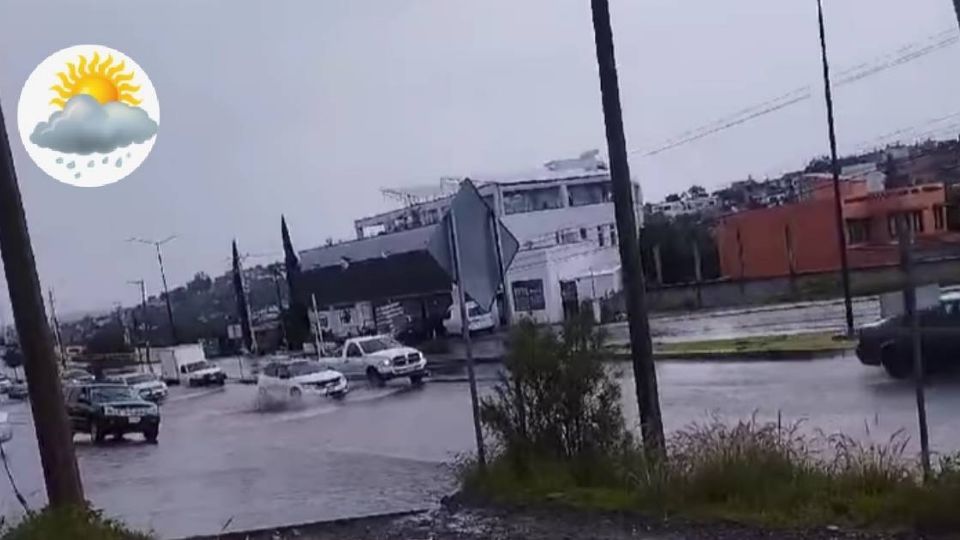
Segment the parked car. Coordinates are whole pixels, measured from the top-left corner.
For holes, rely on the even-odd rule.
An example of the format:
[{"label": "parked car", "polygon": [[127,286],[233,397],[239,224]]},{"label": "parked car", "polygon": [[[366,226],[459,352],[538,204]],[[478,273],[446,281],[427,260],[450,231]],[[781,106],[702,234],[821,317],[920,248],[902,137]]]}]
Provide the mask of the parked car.
[{"label": "parked car", "polygon": [[287,398],[298,399],[306,394],[310,394],[340,398],[344,396],[349,390],[347,379],[342,373],[327,368],[315,360],[300,359],[298,360],[273,360],[261,368],[258,378],[258,392],[267,397],[276,400],[282,400]]},{"label": "parked car", "polygon": [[[497,317],[494,312],[485,310],[475,302],[471,301],[467,301],[466,305],[469,324],[469,329],[471,333],[487,330],[493,330],[497,324]],[[448,335],[458,335],[462,334],[462,329],[460,308],[458,303],[455,303],[448,308],[443,324],[445,330]]]},{"label": "parked car", "polygon": [[223,385],[226,379],[226,375],[221,368],[207,361],[202,346],[197,344],[155,349],[155,354],[160,358],[162,379],[169,384],[179,384],[191,386]]},{"label": "parked car", "polygon": [[[938,305],[918,312],[920,322],[922,351],[925,373],[935,373],[960,368],[957,353],[960,348],[960,293],[949,293],[941,296]],[[859,342],[855,351],[862,364],[874,366],[883,366],[890,376],[897,379],[908,378],[913,372],[912,339],[905,329],[909,326],[903,314],[862,326],[859,332]]]},{"label": "parked car", "polygon": [[73,384],[81,384],[94,382],[95,378],[91,373],[81,369],[67,369],[61,373],[61,378],[64,383]]},{"label": "parked car", "polygon": [[10,399],[19,400],[24,400],[28,398],[28,389],[26,384],[18,381],[13,383],[7,391],[7,395]]},{"label": "parked car", "polygon": [[109,434],[119,439],[127,433],[141,433],[148,443],[157,443],[159,434],[160,414],[158,406],[141,398],[132,387],[122,384],[100,383],[69,385],[66,389],[66,405],[73,433],[89,433],[94,443],[102,443]]},{"label": "parked car", "polygon": [[168,394],[168,386],[155,375],[151,373],[132,372],[134,373],[123,373],[110,377],[109,382],[114,382],[130,386],[144,399],[153,402],[158,403],[164,400]]},{"label": "parked car", "polygon": [[384,335],[351,338],[335,351],[335,355],[320,358],[320,363],[327,368],[336,370],[348,376],[364,376],[373,386],[382,387],[388,380],[408,377],[413,384],[419,385],[428,374],[425,356],[416,349],[402,345],[392,337]]}]

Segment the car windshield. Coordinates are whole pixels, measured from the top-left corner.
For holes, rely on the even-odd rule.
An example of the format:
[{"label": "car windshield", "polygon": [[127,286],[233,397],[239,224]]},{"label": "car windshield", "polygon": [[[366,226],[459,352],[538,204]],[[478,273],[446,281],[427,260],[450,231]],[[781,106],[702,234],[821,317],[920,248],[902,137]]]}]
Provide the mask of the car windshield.
[{"label": "car windshield", "polygon": [[402,346],[402,345],[391,337],[381,336],[382,337],[371,338],[358,343],[363,351],[368,354]]},{"label": "car windshield", "polygon": [[146,383],[155,381],[155,376],[148,374],[135,374],[137,375],[126,376],[125,379],[126,383],[132,385]]},{"label": "car windshield", "polygon": [[128,386],[114,385],[116,386],[106,386],[92,387],[90,390],[92,401],[102,403],[139,399]]},{"label": "car windshield", "polygon": [[324,371],[325,368],[315,362],[305,361],[303,362],[297,362],[289,365],[290,375],[294,377],[308,375]]},{"label": "car windshield", "polygon": [[194,372],[212,367],[208,362],[204,361],[193,363],[185,366],[187,372]]},{"label": "car windshield", "polygon": [[487,313],[484,309],[477,305],[470,305],[468,310],[469,316],[474,317],[485,315]]}]

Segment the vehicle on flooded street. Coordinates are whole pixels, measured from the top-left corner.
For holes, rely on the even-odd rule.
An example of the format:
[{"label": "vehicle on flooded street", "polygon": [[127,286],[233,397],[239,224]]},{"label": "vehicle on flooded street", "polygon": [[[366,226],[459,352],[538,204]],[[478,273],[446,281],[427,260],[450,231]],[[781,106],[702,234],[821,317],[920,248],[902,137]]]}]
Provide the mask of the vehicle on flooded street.
[{"label": "vehicle on flooded street", "polygon": [[346,340],[342,347],[335,350],[333,356],[319,358],[320,363],[326,367],[339,371],[349,377],[365,377],[372,386],[382,387],[390,380],[400,378],[409,378],[412,384],[419,385],[428,374],[426,367],[426,359],[420,351],[414,348],[405,346],[391,336],[380,335],[376,336],[358,337]]},{"label": "vehicle on flooded street", "polygon": [[348,381],[342,373],[328,368],[313,360],[299,359],[301,360],[273,360],[261,368],[258,378],[258,393],[265,398],[281,401],[289,398],[295,400],[299,399],[305,395],[315,395],[342,398],[349,390]]},{"label": "vehicle on flooded street", "polygon": [[[466,306],[470,332],[473,333],[484,331],[491,331],[495,329],[497,324],[497,317],[494,311],[489,311],[484,309],[474,301],[467,301]],[[460,310],[458,303],[454,303],[447,310],[443,323],[445,332],[449,335],[458,335],[462,334],[462,327]]]},{"label": "vehicle on flooded street", "polygon": [[162,402],[168,395],[168,386],[154,374],[150,373],[134,372],[132,373],[123,373],[110,377],[108,382],[114,382],[127,385],[134,389],[143,399],[156,403]]},{"label": "vehicle on flooded street", "polygon": [[162,379],[168,384],[178,384],[186,386],[208,386],[212,385],[221,386],[225,383],[226,375],[220,367],[210,363],[206,358],[203,349],[200,345],[195,344],[164,348],[156,350],[156,354],[160,359]]},{"label": "vehicle on flooded street", "polygon": [[[957,369],[960,365],[960,292],[941,295],[938,305],[918,311],[920,327],[922,357],[926,373],[938,373]],[[905,315],[898,315],[861,326],[856,353],[861,363],[872,366],[882,366],[890,376],[896,379],[905,379],[913,374],[913,345],[909,330],[909,322]]]},{"label": "vehicle on flooded street", "polygon": [[72,385],[66,388],[66,406],[73,433],[88,433],[94,443],[102,443],[108,435],[120,440],[125,434],[135,433],[142,434],[147,442],[154,444],[158,441],[160,418],[159,407],[155,404],[145,400],[131,387],[124,384],[95,383],[89,384]]}]

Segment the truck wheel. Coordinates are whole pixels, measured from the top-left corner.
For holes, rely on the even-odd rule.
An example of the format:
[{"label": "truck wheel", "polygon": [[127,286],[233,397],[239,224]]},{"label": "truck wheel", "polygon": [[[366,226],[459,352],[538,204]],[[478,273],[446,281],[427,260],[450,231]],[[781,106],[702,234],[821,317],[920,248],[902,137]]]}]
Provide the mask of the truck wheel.
[{"label": "truck wheel", "polygon": [[373,367],[369,367],[366,372],[367,379],[371,387],[380,388],[384,387],[386,382],[381,374]]},{"label": "truck wheel", "polygon": [[423,380],[424,378],[422,374],[416,374],[418,375],[414,375],[410,376],[410,380],[412,385],[415,386],[421,386],[424,384]]},{"label": "truck wheel", "polygon": [[106,437],[106,434],[99,422],[95,420],[91,421],[90,432],[91,440],[96,444],[100,444],[104,442]]},{"label": "truck wheel", "polygon": [[149,428],[144,432],[144,436],[146,441],[151,444],[158,444],[159,427],[154,428]]},{"label": "truck wheel", "polygon": [[912,355],[906,354],[901,354],[897,347],[893,345],[888,345],[883,348],[881,352],[881,363],[890,377],[900,380],[908,378],[912,371]]}]

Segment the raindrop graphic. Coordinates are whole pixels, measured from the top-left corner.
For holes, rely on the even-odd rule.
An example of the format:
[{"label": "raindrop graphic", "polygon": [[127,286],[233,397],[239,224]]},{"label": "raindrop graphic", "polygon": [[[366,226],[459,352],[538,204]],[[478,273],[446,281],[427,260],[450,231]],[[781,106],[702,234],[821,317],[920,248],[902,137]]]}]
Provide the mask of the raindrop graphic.
[{"label": "raindrop graphic", "polygon": [[73,169],[75,166],[76,165],[74,161],[72,161],[68,163],[67,166],[68,169]]},{"label": "raindrop graphic", "polygon": [[59,157],[56,159],[56,163],[58,164],[62,164],[64,160],[63,157]]},{"label": "raindrop graphic", "polygon": [[90,160],[87,165],[88,168],[92,168],[94,166],[95,162],[92,160]]},{"label": "raindrop graphic", "polygon": [[102,160],[102,164],[107,164],[109,160],[109,157],[105,156]]},{"label": "raindrop graphic", "polygon": [[126,155],[127,158],[130,158],[131,157],[131,153],[129,151]]},{"label": "raindrop graphic", "polygon": [[75,179],[79,179],[82,176],[80,172],[76,172],[74,176]]},{"label": "raindrop graphic", "polygon": [[118,158],[115,163],[115,166],[119,168],[120,167],[122,167],[123,161],[123,159],[122,158]]}]

